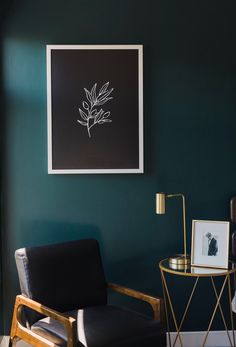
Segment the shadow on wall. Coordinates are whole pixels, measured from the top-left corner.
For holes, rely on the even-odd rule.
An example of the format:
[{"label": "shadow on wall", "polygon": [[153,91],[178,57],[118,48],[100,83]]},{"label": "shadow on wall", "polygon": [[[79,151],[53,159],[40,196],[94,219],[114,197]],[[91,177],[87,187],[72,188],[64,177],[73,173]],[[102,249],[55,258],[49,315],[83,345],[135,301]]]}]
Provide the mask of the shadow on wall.
[{"label": "shadow on wall", "polygon": [[[103,233],[97,226],[84,224],[53,221],[42,221],[40,220],[23,223],[21,225],[18,242],[16,240],[15,248],[38,246],[49,244],[58,243],[87,238],[93,238],[97,240],[99,244],[105,273],[107,281],[113,281],[120,284],[133,287],[136,289],[145,291],[147,290],[155,296],[156,292],[160,292],[160,276],[158,262],[165,256],[153,251],[151,252],[147,250],[145,252],[135,256],[127,254],[116,254],[120,252],[113,243],[112,247],[107,241]],[[135,247],[135,243],[129,247]]]},{"label": "shadow on wall", "polygon": [[69,241],[76,240],[84,238],[95,238],[102,246],[101,233],[98,227],[91,225],[87,225],[76,223],[61,222],[55,221],[49,221],[35,220],[37,221],[27,222],[22,224],[20,236],[21,240],[19,246],[21,247],[38,246],[48,244],[64,242]]},{"label": "shadow on wall", "polygon": [[[148,251],[135,257],[123,259],[124,260],[113,262],[109,262],[107,271],[107,281],[115,283],[155,296],[162,296],[162,290],[160,272],[158,264],[163,257],[163,255],[156,252],[148,252]],[[149,305],[147,304],[113,292],[110,292],[109,299],[110,304],[118,305],[126,307],[148,315],[148,316],[152,316],[152,311]]]},{"label": "shadow on wall", "polygon": [[100,246],[101,254],[104,262],[106,262],[105,255],[105,248],[100,229],[96,226],[76,223],[61,222],[55,221],[43,221],[39,220],[37,221],[27,222],[22,224],[20,236],[21,240],[16,248],[24,247],[39,246],[48,244],[61,243],[76,240],[88,238],[92,238],[97,240]]}]

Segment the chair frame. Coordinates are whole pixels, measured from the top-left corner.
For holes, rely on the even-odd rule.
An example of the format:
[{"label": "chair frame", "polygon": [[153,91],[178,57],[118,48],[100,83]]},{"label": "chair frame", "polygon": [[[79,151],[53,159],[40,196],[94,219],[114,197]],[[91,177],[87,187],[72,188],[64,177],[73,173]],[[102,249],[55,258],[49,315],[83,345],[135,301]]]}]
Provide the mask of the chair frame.
[{"label": "chair frame", "polygon": [[[21,339],[30,344],[36,347],[61,347],[49,338],[46,338],[37,334],[23,324],[22,313],[23,307],[27,307],[43,315],[54,319],[61,323],[64,327],[67,335],[67,347],[76,347],[77,341],[77,324],[76,319],[67,316],[61,313],[47,307],[37,302],[22,295],[17,295],[16,297],[11,328],[9,345],[14,347],[17,341]],[[145,302],[152,306],[153,314],[153,319],[165,324],[164,312],[163,299],[159,297],[154,297],[138,291],[112,283],[108,283],[107,287],[121,294],[126,295]]]}]

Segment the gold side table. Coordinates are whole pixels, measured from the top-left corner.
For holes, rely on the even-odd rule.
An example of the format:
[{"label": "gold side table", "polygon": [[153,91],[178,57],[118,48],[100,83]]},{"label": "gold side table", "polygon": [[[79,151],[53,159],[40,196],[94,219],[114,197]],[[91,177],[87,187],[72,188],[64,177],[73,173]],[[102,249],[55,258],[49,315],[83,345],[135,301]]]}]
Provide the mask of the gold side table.
[{"label": "gold side table", "polygon": [[[170,267],[169,260],[164,258],[159,264],[161,275],[163,290],[167,325],[169,344],[170,347],[174,347],[179,339],[181,347],[183,347],[183,344],[181,336],[181,329],[185,319],[200,278],[209,278],[210,282],[211,282],[213,291],[216,298],[216,303],[211,316],[203,342],[202,347],[206,346],[206,342],[217,310],[219,310],[231,347],[236,347],[235,343],[234,328],[232,308],[231,301],[232,303],[232,290],[230,280],[230,276],[236,273],[236,263],[230,262],[228,269],[200,268],[202,267],[184,267],[181,269]],[[168,290],[167,274],[173,276],[190,277],[194,277],[195,281],[191,293],[189,297],[182,317],[179,324],[177,321],[169,289]],[[221,305],[221,300],[225,287],[228,287],[229,309],[230,318],[232,333],[232,338],[230,335]],[[169,316],[172,316],[177,335],[172,343],[170,336]],[[217,290],[214,279],[221,276],[223,281],[221,287]]]}]

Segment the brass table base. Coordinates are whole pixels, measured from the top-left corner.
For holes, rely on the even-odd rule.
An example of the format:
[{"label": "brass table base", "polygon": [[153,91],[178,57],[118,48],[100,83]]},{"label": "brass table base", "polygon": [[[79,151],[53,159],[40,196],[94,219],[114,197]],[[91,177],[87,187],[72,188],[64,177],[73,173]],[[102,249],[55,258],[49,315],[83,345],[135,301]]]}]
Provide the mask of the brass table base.
[{"label": "brass table base", "polygon": [[[222,276],[222,283],[218,291],[215,283],[214,278],[216,274],[203,275],[191,274],[190,269],[188,269],[186,273],[183,269],[170,270],[172,269],[166,268],[160,263],[161,276],[162,282],[167,325],[168,333],[169,347],[175,347],[178,340],[179,340],[180,346],[184,347],[181,335],[181,330],[187,314],[199,281],[200,277],[204,277],[210,279],[212,286],[213,292],[216,299],[216,303],[209,321],[208,327],[203,340],[201,347],[205,347],[208,336],[214,319],[216,314],[217,310],[219,310],[226,333],[228,337],[229,341],[231,347],[236,347],[235,340],[234,329],[233,314],[231,305],[232,299],[231,291],[232,291],[230,279],[230,275],[233,274],[235,275],[235,269],[234,272],[225,270],[225,274],[219,274],[219,276]],[[190,277],[195,276],[195,281],[185,307],[184,312],[181,319],[178,324],[176,316],[174,309],[172,300],[168,286],[166,278],[165,273],[169,273],[169,275],[173,275],[173,274],[182,276],[186,275]],[[231,331],[232,329],[232,336],[230,334],[222,308],[221,303],[222,295],[226,287],[228,292],[229,308]],[[170,323],[169,318],[172,317],[176,332],[175,340],[171,340],[170,333]],[[166,262],[170,266],[170,262]]]},{"label": "brass table base", "polygon": [[175,255],[174,255],[170,257],[169,258],[169,264],[172,266],[190,266],[190,256],[188,255],[185,256],[184,254],[177,254]]}]

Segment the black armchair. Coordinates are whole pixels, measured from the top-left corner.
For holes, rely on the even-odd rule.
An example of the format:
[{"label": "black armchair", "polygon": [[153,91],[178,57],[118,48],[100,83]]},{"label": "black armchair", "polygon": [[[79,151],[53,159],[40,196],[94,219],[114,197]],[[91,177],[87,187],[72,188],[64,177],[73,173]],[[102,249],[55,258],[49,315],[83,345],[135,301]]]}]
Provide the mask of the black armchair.
[{"label": "black armchair", "polygon": [[[41,347],[54,347],[58,346],[77,347],[166,347],[166,338],[163,311],[163,303],[161,298],[157,298],[114,284],[107,284],[105,278],[98,244],[96,240],[90,239],[85,239],[66,243],[37,247],[22,248],[16,251],[15,255],[22,295],[18,295],[16,299],[10,335],[10,344],[15,344],[19,338],[34,346]],[[147,302],[153,307],[154,317],[150,318],[136,312],[107,304],[107,288]]]}]

